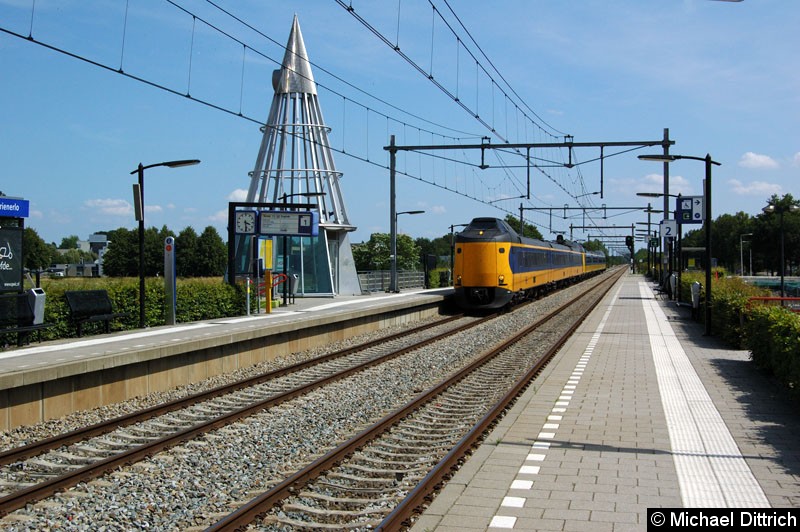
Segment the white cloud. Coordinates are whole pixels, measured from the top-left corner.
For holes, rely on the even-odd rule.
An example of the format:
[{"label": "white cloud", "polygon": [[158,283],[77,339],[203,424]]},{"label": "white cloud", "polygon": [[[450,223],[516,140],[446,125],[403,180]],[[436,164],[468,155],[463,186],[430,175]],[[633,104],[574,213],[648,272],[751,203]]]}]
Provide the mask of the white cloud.
[{"label": "white cloud", "polygon": [[212,222],[219,223],[223,223],[227,224],[228,218],[228,209],[218,211],[209,217],[208,220]]},{"label": "white cloud", "polygon": [[771,169],[778,168],[779,166],[778,162],[766,155],[757,154],[752,152],[746,152],[741,158],[738,164],[742,167],[754,169]]},{"label": "white cloud", "polygon": [[431,212],[435,214],[445,214],[447,211],[446,207],[442,205],[436,205],[431,208]]},{"label": "white cloud", "polygon": [[230,193],[227,199],[232,202],[242,202],[246,201],[248,191],[244,189],[236,189]]},{"label": "white cloud", "polygon": [[783,188],[779,185],[760,181],[753,181],[748,184],[745,184],[738,180],[732,179],[727,182],[731,185],[731,189],[735,194],[745,196],[751,195],[766,196],[770,196],[774,194],[781,194]]},{"label": "white cloud", "polygon": [[[611,183],[618,191],[630,193],[631,190],[635,193],[643,192],[658,193],[663,193],[664,185],[664,179],[662,174],[648,174],[642,178],[634,180],[628,179],[612,179]],[[683,176],[679,175],[670,175],[669,184],[669,194],[674,195],[678,194],[689,195],[693,193],[693,184]]]},{"label": "white cloud", "polygon": [[799,166],[800,166],[800,152],[798,152],[794,155],[792,165],[796,167]]},{"label": "white cloud", "polygon": [[98,212],[105,215],[120,216],[129,215],[133,213],[133,208],[131,204],[125,200],[119,199],[91,199],[84,202],[85,206]]}]

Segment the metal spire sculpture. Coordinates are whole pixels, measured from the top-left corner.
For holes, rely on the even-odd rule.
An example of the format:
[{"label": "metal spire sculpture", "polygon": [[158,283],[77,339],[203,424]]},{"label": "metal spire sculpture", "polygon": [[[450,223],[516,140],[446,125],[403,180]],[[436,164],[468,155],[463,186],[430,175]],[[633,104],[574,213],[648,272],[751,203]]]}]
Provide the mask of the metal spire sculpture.
[{"label": "metal spire sculpture", "polygon": [[342,174],[336,170],[328,137],[330,129],[325,125],[318,99],[316,87],[298,21],[295,14],[281,69],[272,72],[274,95],[256,161],[247,196],[246,202],[291,204],[304,203],[315,205],[319,215],[320,229],[318,237],[291,237],[288,270],[299,277],[298,295],[321,295],[352,294],[361,293],[347,233],[356,229],[349,221],[339,184]]}]

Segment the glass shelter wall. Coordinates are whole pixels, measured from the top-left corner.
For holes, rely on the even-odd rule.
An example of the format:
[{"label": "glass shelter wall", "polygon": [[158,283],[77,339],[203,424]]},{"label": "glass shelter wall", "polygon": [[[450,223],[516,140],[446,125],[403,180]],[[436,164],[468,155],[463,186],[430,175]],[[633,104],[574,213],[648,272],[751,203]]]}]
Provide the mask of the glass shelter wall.
[{"label": "glass shelter wall", "polygon": [[276,273],[284,273],[284,256],[283,239],[286,241],[286,272],[289,276],[298,275],[296,290],[296,295],[334,296],[326,236],[324,231],[320,231],[319,237],[275,237],[273,247],[275,254]]}]

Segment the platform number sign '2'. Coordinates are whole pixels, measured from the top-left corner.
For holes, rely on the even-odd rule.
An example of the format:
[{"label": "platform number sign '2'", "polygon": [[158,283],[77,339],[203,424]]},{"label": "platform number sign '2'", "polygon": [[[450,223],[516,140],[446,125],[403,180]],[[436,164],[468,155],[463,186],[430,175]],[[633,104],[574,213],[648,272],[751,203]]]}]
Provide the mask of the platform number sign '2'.
[{"label": "platform number sign '2'", "polygon": [[661,238],[677,238],[677,224],[676,220],[662,220],[660,224],[660,230]]}]

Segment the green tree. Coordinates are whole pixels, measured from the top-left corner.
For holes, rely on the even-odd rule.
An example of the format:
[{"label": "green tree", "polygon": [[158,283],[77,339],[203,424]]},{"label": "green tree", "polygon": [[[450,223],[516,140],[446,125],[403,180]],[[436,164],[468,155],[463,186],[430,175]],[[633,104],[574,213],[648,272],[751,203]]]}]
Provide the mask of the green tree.
[{"label": "green tree", "polygon": [[603,251],[608,257],[608,251],[605,245],[599,240],[595,239],[596,240],[589,240],[583,243],[582,245],[586,250],[591,251]]},{"label": "green tree", "polygon": [[197,271],[199,276],[208,277],[220,276],[224,275],[227,265],[227,246],[215,228],[211,226],[207,226],[198,238],[197,243]]},{"label": "green tree", "polygon": [[176,238],[176,248],[175,252],[176,266],[176,275],[182,277],[196,277],[203,275],[199,273],[198,262],[199,258],[198,241],[198,235],[192,227],[186,227],[180,232]]},{"label": "green tree", "polygon": [[37,270],[46,268],[55,262],[55,258],[57,254],[53,246],[44,242],[34,229],[28,227],[23,230],[22,242],[23,252],[23,266],[31,270]]},{"label": "green tree", "polygon": [[138,276],[138,231],[125,228],[119,228],[105,233],[110,243],[107,250],[104,255],[104,273],[109,276],[116,277],[133,277]]},{"label": "green tree", "polygon": [[85,264],[92,263],[97,259],[96,255],[90,252],[74,248],[65,250],[61,249],[58,251],[57,262],[69,264]]},{"label": "green tree", "polygon": [[437,257],[437,266],[449,266],[449,258],[451,250],[451,237],[449,233],[434,239],[429,239],[424,237],[420,237],[414,240],[414,244],[419,248],[421,257],[432,255]]},{"label": "green tree", "polygon": [[[526,222],[524,224],[524,237],[538,239],[542,240],[543,236],[537,227]],[[505,222],[509,224],[516,232],[522,236],[523,234],[520,230],[520,219],[509,213],[505,218]]]},{"label": "green tree", "polygon": [[754,262],[754,268],[757,270],[765,268],[778,275],[781,269],[780,258],[781,218],[783,218],[784,256],[786,262],[785,266],[787,272],[800,261],[800,212],[792,212],[792,206],[800,206],[800,202],[794,199],[790,193],[780,197],[774,195],[763,204],[765,208],[769,202],[775,208],[773,212],[763,212],[757,216],[754,224],[752,241]]},{"label": "green tree", "polygon": [[[169,236],[175,237],[173,232],[165,225],[159,230],[154,227],[146,228],[144,245],[145,255],[145,277],[163,276],[164,266],[164,241]],[[138,266],[137,268],[137,276],[138,274]]]},{"label": "green tree", "polygon": [[[352,248],[357,270],[387,270],[391,268],[391,244],[390,235],[383,233],[373,233],[367,242],[355,245]],[[397,237],[397,270],[417,270],[421,268],[420,257],[420,247],[407,235],[400,233]]]},{"label": "green tree", "polygon": [[59,249],[67,249],[69,250],[78,248],[79,237],[75,235],[70,235],[70,236],[62,238],[61,244],[59,245]]}]

